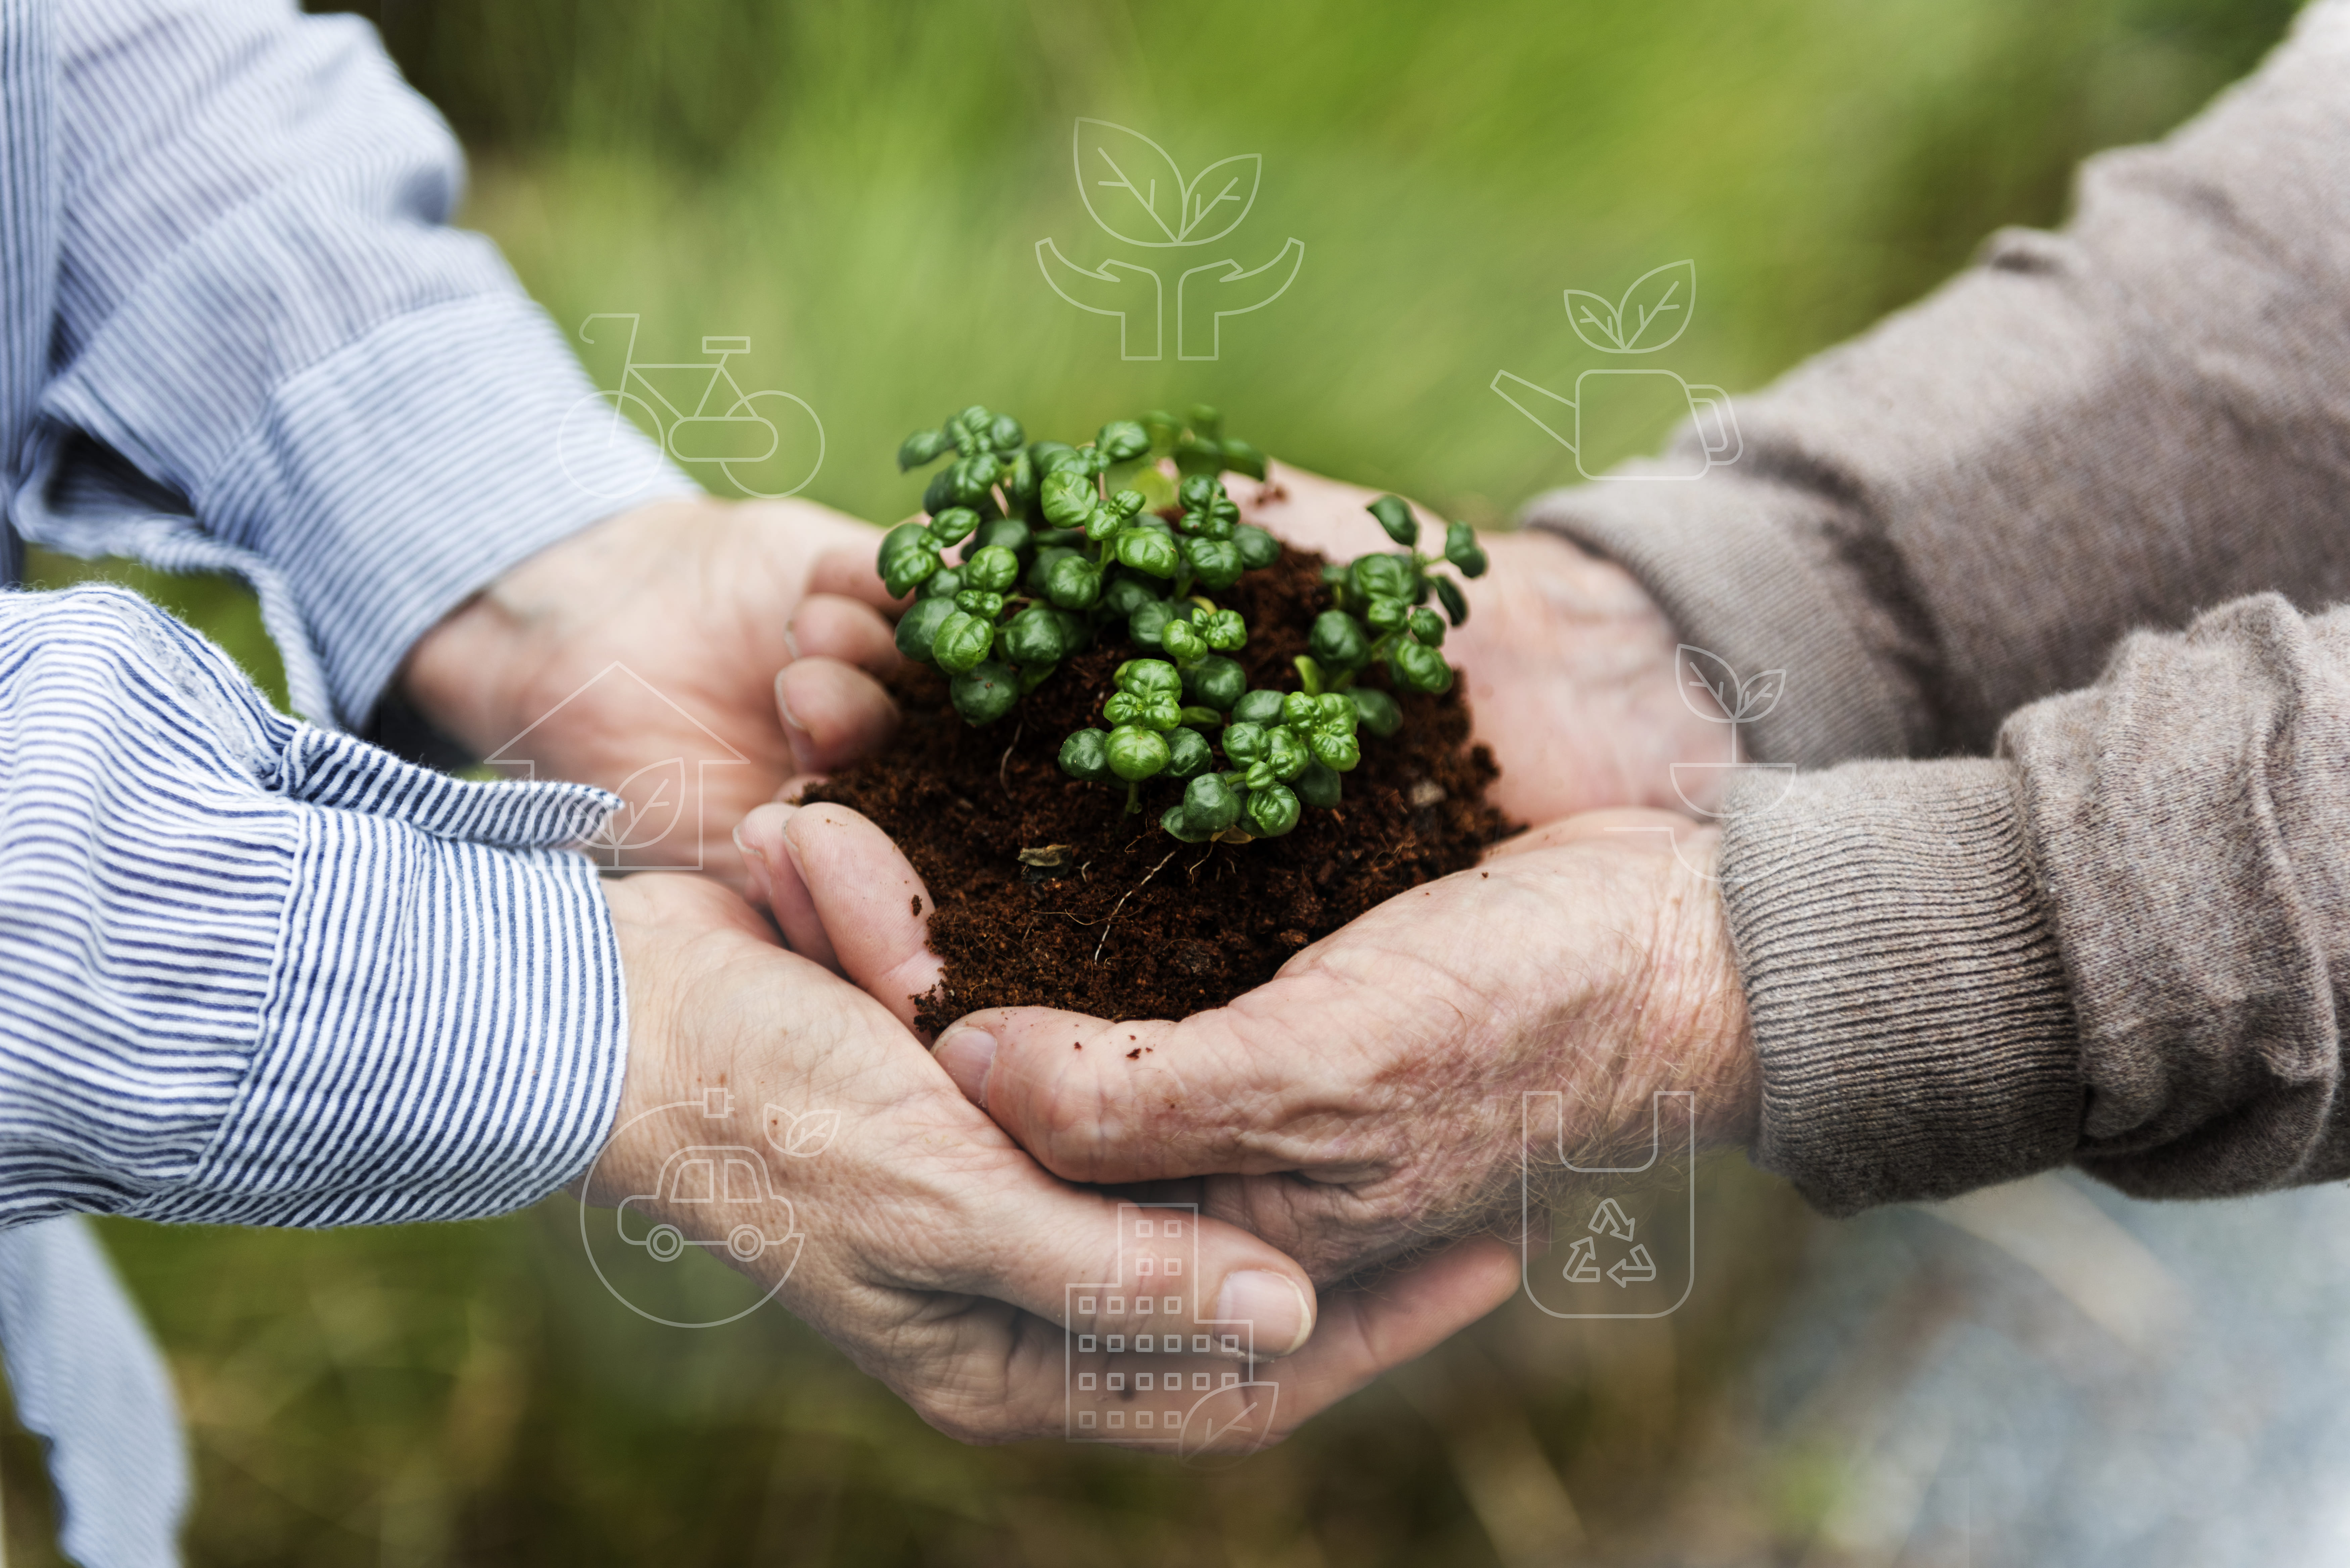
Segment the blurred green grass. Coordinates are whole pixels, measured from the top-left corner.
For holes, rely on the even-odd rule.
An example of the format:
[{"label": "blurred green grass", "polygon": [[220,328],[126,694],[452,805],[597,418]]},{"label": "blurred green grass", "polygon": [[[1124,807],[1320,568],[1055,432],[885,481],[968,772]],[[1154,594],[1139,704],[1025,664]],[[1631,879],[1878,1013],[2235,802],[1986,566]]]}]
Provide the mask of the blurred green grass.
[{"label": "blurred green grass", "polygon": [[[694,359],[703,334],[749,335],[742,381],[806,398],[830,439],[811,497],[885,520],[915,503],[888,459],[903,431],[973,400],[1020,411],[1039,433],[1087,431],[1109,413],[1207,399],[1268,451],[1494,523],[1574,463],[1486,389],[1497,368],[1560,386],[1590,362],[1562,318],[1563,286],[1612,294],[1659,261],[1697,259],[1700,306],[1671,368],[1737,391],[1926,291],[1999,223],[2055,222],[2079,157],[2174,125],[2259,57],[2291,7],[2217,0],[1696,0],[1668,9],[1527,0],[1432,8],[1389,0],[1264,4],[826,6],[693,0],[633,6],[515,0],[494,6],[388,0],[369,13],[476,157],[467,222],[489,231],[566,328],[601,310],[641,315],[640,357]],[[171,1354],[193,1421],[202,1496],[189,1546],[197,1563],[1524,1563],[1583,1532],[1601,1558],[1772,1560],[1799,1556],[1837,1483],[1814,1459],[1752,1444],[1735,1374],[1766,1327],[1806,1224],[1785,1192],[1733,1161],[1710,1168],[1700,1220],[1708,1259],[1691,1304],[1662,1324],[1555,1324],[1521,1304],[1224,1477],[1053,1444],[981,1451],[948,1444],[777,1310],[702,1334],[657,1328],[621,1310],[595,1282],[567,1199],[491,1224],[321,1234],[103,1227]],[[1119,253],[1079,205],[1067,144],[1078,114],[1145,130],[1189,170],[1240,151],[1264,155],[1263,192],[1228,248],[1250,265],[1299,237],[1305,268],[1276,305],[1230,323],[1215,363],[1122,364],[1112,324],[1055,299],[1035,269],[1039,238],[1087,263]],[[283,695],[251,602],[231,585],[36,557],[36,581],[116,576],[203,627]],[[55,1562],[36,1456],[21,1433],[0,1445],[10,1562]]]}]

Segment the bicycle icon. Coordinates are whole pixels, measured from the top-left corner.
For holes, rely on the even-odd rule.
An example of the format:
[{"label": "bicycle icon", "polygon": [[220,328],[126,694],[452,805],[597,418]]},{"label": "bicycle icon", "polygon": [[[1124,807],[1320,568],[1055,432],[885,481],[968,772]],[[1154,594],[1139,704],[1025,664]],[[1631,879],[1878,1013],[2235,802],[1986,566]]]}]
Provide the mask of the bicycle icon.
[{"label": "bicycle icon", "polygon": [[[742,390],[727,361],[752,349],[748,336],[703,336],[703,361],[667,363],[637,361],[633,354],[640,317],[634,313],[598,313],[582,320],[580,340],[594,345],[593,325],[608,320],[629,324],[619,387],[585,394],[565,416],[558,436],[558,459],[577,484],[592,495],[617,500],[635,493],[655,477],[662,452],[680,464],[714,464],[746,495],[774,501],[795,494],[814,480],[825,456],[825,436],[820,419],[804,400],[778,389]],[[626,438],[631,423],[654,438],[650,452]],[[582,472],[597,476],[595,484],[580,481]],[[676,400],[663,390],[663,383],[681,393]],[[694,396],[691,411],[681,404]]]}]

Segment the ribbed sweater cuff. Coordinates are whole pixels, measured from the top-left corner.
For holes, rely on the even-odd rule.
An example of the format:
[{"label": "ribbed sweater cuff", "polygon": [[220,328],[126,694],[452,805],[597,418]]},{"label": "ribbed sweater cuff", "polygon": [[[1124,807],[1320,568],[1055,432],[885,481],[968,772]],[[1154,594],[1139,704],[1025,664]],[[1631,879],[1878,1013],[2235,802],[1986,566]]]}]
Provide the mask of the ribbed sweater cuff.
[{"label": "ribbed sweater cuff", "polygon": [[2065,976],[2029,852],[2012,763],[1973,761],[1855,764],[1784,783],[1763,776],[1731,794],[1723,843],[1721,881],[1763,1075],[1763,1109],[1755,1162],[1787,1178],[1820,1210],[1842,1216],[1881,1202],[1939,1199],[2061,1165],[2080,1137],[2085,1094]]},{"label": "ribbed sweater cuff", "polygon": [[1523,524],[1560,534],[1620,566],[1638,578],[1684,639],[1719,656],[1743,676],[1773,669],[1786,671],[1785,697],[1765,717],[1742,729],[1752,754],[1775,762],[1818,767],[1853,758],[1902,756],[1908,749],[1900,696],[1822,575],[1794,543],[1802,528],[1817,524],[1818,497],[1789,485],[1726,474],[1678,483],[1640,477],[1645,464],[1634,462],[1604,481],[1544,493],[1523,509]]}]

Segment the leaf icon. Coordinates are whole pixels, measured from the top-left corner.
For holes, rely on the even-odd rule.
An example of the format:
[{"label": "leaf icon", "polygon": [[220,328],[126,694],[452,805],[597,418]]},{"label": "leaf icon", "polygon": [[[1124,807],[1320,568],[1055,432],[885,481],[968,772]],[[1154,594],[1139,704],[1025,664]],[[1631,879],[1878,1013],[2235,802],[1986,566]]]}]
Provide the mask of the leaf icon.
[{"label": "leaf icon", "polygon": [[1583,290],[1565,290],[1565,302],[1572,327],[1589,347],[1609,353],[1648,353],[1669,347],[1683,333],[1693,312],[1697,273],[1691,258],[1656,267],[1633,282],[1620,300],[1612,304]]},{"label": "leaf icon", "polygon": [[1574,330],[1586,344],[1603,352],[1626,352],[1621,337],[1616,304],[1586,291],[1569,289],[1565,291],[1566,306]]},{"label": "leaf icon", "polygon": [[815,1111],[796,1116],[779,1106],[769,1104],[764,1107],[769,1124],[766,1137],[778,1152],[794,1158],[814,1158],[829,1145],[840,1127],[840,1112],[832,1109]]},{"label": "leaf icon", "polygon": [[1746,722],[1758,721],[1767,716],[1775,707],[1784,691],[1785,672],[1783,669],[1762,671],[1742,686],[1738,707],[1733,711],[1736,722]]},{"label": "leaf icon", "polygon": [[[1676,677],[1683,701],[1691,712],[1709,722],[1735,724],[1739,720],[1740,683],[1735,671],[1717,655],[1693,645],[1680,644],[1676,649]],[[1695,692],[1705,691],[1712,700],[1713,707],[1697,701]]]},{"label": "leaf icon", "polygon": [[613,850],[641,849],[662,842],[676,829],[683,815],[686,802],[686,763],[683,758],[675,758],[642,767],[624,780],[616,790],[625,803],[613,815],[603,840]]},{"label": "leaf icon", "polygon": [[1082,200],[1097,223],[1115,237],[1138,245],[1164,248],[1182,243],[1191,194],[1174,161],[1156,142],[1134,130],[1103,120],[1081,118],[1076,121],[1073,143],[1075,169]]},{"label": "leaf icon", "polygon": [[1262,172],[1262,155],[1252,153],[1227,158],[1207,167],[1186,188],[1178,244],[1201,245],[1226,236],[1247,216],[1257,192]]}]

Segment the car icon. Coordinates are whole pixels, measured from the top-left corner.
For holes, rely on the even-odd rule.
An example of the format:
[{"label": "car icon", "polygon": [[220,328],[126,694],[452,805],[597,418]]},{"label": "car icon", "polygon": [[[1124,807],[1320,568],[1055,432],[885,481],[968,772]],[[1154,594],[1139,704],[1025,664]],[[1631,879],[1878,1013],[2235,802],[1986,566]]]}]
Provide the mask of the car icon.
[{"label": "car icon", "polygon": [[[796,1248],[794,1211],[789,1200],[775,1191],[764,1165],[754,1150],[742,1146],[694,1146],[673,1153],[663,1166],[654,1191],[625,1198],[615,1215],[621,1241],[643,1248],[656,1262],[674,1262],[688,1245],[722,1248],[737,1262],[752,1263],[771,1249]],[[690,1240],[677,1225],[653,1218],[659,1206],[698,1212],[709,1221],[697,1227],[709,1240]],[[653,1221],[642,1237],[628,1235],[630,1211]]]}]

